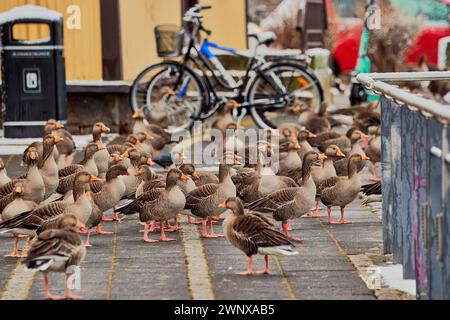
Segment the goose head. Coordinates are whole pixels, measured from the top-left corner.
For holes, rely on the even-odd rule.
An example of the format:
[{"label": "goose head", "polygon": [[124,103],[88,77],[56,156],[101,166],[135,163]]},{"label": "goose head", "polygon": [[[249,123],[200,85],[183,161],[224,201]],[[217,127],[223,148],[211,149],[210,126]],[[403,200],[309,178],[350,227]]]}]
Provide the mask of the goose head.
[{"label": "goose head", "polygon": [[109,127],[108,127],[102,122],[98,122],[94,124],[93,129],[93,133],[107,133],[111,131]]},{"label": "goose head", "polygon": [[144,118],[144,112],[139,110],[135,112],[134,112],[132,116],[133,119],[136,120],[143,120]]},{"label": "goose head", "polygon": [[235,197],[230,197],[224,202],[218,205],[220,206],[217,207],[221,208],[225,208],[231,210],[232,214],[236,215],[237,216],[244,215],[245,211],[244,210],[244,206],[239,198]]},{"label": "goose head", "polygon": [[24,185],[20,182],[16,182],[14,186],[13,193],[15,197],[20,198],[24,193]]},{"label": "goose head", "polygon": [[108,160],[108,166],[109,168],[114,165],[119,164],[123,159],[118,152],[116,152],[111,154],[110,153]]},{"label": "goose head", "polygon": [[338,146],[332,144],[327,147],[324,153],[325,156],[329,158],[344,158],[346,157],[344,153],[342,152]]},{"label": "goose head", "polygon": [[199,178],[199,176],[195,169],[194,165],[190,164],[181,164],[178,169],[184,174],[188,176],[192,177],[193,180],[195,180]]},{"label": "goose head", "polygon": [[57,228],[61,230],[72,231],[74,231],[85,228],[85,226],[75,215],[71,214],[63,214],[59,219],[58,223]]},{"label": "goose head", "polygon": [[173,187],[178,184],[176,183],[180,180],[184,181],[188,180],[188,176],[184,174],[181,170],[177,169],[171,169],[168,173],[166,179],[166,189],[169,190],[173,188]]},{"label": "goose head", "polygon": [[29,147],[27,151],[24,158],[25,160],[25,162],[28,166],[33,165],[38,163],[39,159],[39,155],[37,149],[33,147]]},{"label": "goose head", "polygon": [[141,142],[135,135],[131,134],[132,135],[127,136],[126,140],[124,141],[130,143],[134,146],[137,146],[141,144]]},{"label": "goose head", "polygon": [[120,164],[116,165],[115,165],[108,169],[108,170],[106,174],[106,180],[109,181],[110,181],[119,177],[120,176],[126,176],[130,175],[127,169],[124,165]]},{"label": "goose head", "polygon": [[349,177],[351,177],[357,174],[358,170],[358,166],[364,161],[369,160],[371,159],[365,155],[358,154],[354,154],[349,158],[348,165],[348,171]]},{"label": "goose head", "polygon": [[352,143],[355,143],[359,141],[363,141],[367,142],[369,137],[369,136],[364,133],[363,132],[359,130],[356,130],[352,132],[350,139]]},{"label": "goose head", "polygon": [[154,175],[153,171],[151,170],[150,166],[143,164],[142,166],[141,164],[135,174],[135,176],[137,176],[141,177],[144,181],[148,181],[152,179]]},{"label": "goose head", "polygon": [[136,134],[136,137],[138,141],[142,143],[143,142],[147,140],[152,140],[155,138],[152,135],[146,132],[140,132]]},{"label": "goose head", "polygon": [[85,148],[85,156],[84,160],[86,161],[87,160],[92,159],[92,158],[96,152],[106,149],[105,147],[99,147],[97,144],[93,143],[89,143]]},{"label": "goose head", "polygon": [[300,142],[304,141],[308,139],[316,138],[317,136],[317,135],[313,133],[308,130],[301,130],[298,136],[298,141]]}]

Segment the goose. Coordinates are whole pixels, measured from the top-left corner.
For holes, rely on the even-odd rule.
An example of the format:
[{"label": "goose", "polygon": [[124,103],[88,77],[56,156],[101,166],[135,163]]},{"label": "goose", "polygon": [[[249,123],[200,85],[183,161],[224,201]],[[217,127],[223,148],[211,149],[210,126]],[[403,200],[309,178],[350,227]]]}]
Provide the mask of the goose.
[{"label": "goose", "polygon": [[[328,224],[341,224],[352,223],[345,220],[345,206],[355,199],[360,191],[361,187],[361,183],[358,174],[358,168],[362,162],[369,159],[366,155],[354,154],[348,160],[348,171],[349,175],[346,177],[332,177],[324,181],[318,186],[317,191],[322,203],[327,207],[328,213]],[[332,220],[331,213],[331,208],[338,205],[341,209],[341,219],[339,223]]]},{"label": "goose", "polygon": [[[367,141],[368,136],[360,131],[355,129],[351,135],[351,146],[350,150],[341,150],[346,154],[346,158],[335,161],[334,164],[338,176],[346,176],[349,174],[348,169],[348,162],[351,155],[358,154],[364,156],[366,155],[360,144],[361,141]],[[358,164],[358,173],[365,167],[366,161],[364,160]]]},{"label": "goose", "polygon": [[[211,216],[219,216],[221,212],[218,208],[218,205],[230,197],[236,197],[236,188],[231,178],[230,171],[231,165],[235,165],[239,163],[234,159],[233,164],[220,163],[219,168],[219,184],[214,183],[206,184],[197,188],[190,192],[186,198],[186,209],[190,209],[193,215],[200,217],[202,220],[202,237],[207,238],[213,238],[221,236],[214,233]],[[210,232],[207,234],[206,226],[207,220],[209,220]]]},{"label": "goose", "polygon": [[[24,212],[31,211],[36,208],[37,204],[36,202],[27,200],[24,199],[24,182],[16,182],[14,185],[14,191],[9,195],[5,197],[0,200],[0,211],[1,217],[0,221],[4,221],[9,219],[11,217],[22,214]],[[11,252],[5,255],[5,257],[22,257],[19,253],[18,248],[19,236],[13,233],[14,242],[14,246]]]},{"label": "goose", "polygon": [[229,209],[231,212],[223,222],[223,232],[226,238],[232,245],[246,254],[248,258],[248,267],[246,272],[237,273],[243,275],[253,275],[252,264],[252,256],[256,254],[264,255],[265,261],[265,268],[256,274],[269,274],[269,255],[285,256],[289,256],[298,254],[293,245],[286,235],[275,229],[274,225],[265,217],[259,213],[253,212],[246,213],[243,205],[240,199],[235,197],[231,197],[224,202],[219,204],[219,208]]},{"label": "goose", "polygon": [[124,196],[128,198],[134,197],[136,190],[139,185],[140,181],[138,177],[135,174],[140,163],[141,157],[141,153],[137,149],[133,148],[126,151],[122,156],[123,160],[122,161],[122,165],[126,167],[128,171],[129,175],[121,176],[120,179],[123,183],[125,187],[125,192]]},{"label": "goose", "polygon": [[109,155],[108,162],[108,169],[115,165],[120,164],[123,160],[120,153],[113,153]]},{"label": "goose", "polygon": [[106,146],[102,140],[102,133],[107,133],[111,131],[103,122],[99,122],[94,124],[92,132],[93,142],[99,146],[100,151],[94,155],[94,159],[98,169],[100,178],[104,178],[108,169],[108,160],[109,154],[108,150],[102,148],[106,148]]},{"label": "goose", "polygon": [[72,164],[76,151],[76,146],[74,140],[72,136],[68,131],[64,129],[64,125],[54,119],[49,119],[44,127],[44,135],[50,134],[54,135],[64,139],[61,143],[57,144],[56,147],[58,153],[57,162],[59,168],[62,168]]},{"label": "goose", "polygon": [[155,173],[153,171],[148,165],[141,165],[138,169],[134,176],[139,176],[141,181],[136,189],[135,198],[137,198],[144,193],[149,191],[155,188],[161,188],[165,187],[165,180],[163,176]]},{"label": "goose", "polygon": [[6,167],[4,162],[2,158],[0,158],[0,188],[2,187],[6,184],[10,182],[11,180],[7,174]]},{"label": "goose", "polygon": [[212,122],[211,127],[211,128],[216,129],[221,131],[225,137],[227,125],[235,121],[232,115],[231,111],[240,107],[240,104],[238,103],[234,100],[229,100],[221,107],[216,111],[215,116],[216,119]]},{"label": "goose", "polygon": [[[141,152],[141,154],[146,156],[153,157],[156,153],[151,142],[154,138],[155,137],[151,136],[149,133],[141,132],[140,132],[135,134],[135,136],[137,140],[137,144],[135,147],[137,150]],[[164,144],[161,145],[163,146],[157,146],[163,148],[164,148]]]},{"label": "goose", "polygon": [[194,179],[196,179],[199,177],[194,166],[191,164],[181,164],[178,168],[183,174],[187,176],[187,180],[179,180],[177,183],[183,193],[186,195],[188,194],[196,188],[196,183],[195,185]]},{"label": "goose", "polygon": [[154,123],[149,123],[144,120],[144,113],[141,111],[136,111],[132,117],[135,121],[132,132],[134,134],[141,132],[149,133],[149,134],[156,139],[152,139],[152,145],[154,142],[157,144],[152,146],[156,147],[156,145],[162,143],[166,144],[170,143],[171,139],[170,133],[161,126]]},{"label": "goose", "polygon": [[[123,164],[119,164],[111,167],[106,174],[106,181],[99,182],[96,186],[94,183],[93,195],[94,201],[101,211],[103,213],[108,210],[114,208],[119,202],[125,194],[126,190],[126,187],[122,180],[119,176],[129,175],[127,168]],[[117,212],[114,212],[114,220],[118,222],[118,217]],[[101,227],[98,233],[105,234],[111,234],[108,232],[101,231]],[[93,186],[91,183],[91,189]]]},{"label": "goose", "polygon": [[[138,211],[141,223],[144,223],[144,242],[152,243],[160,241],[175,241],[175,239],[168,238],[165,234],[164,222],[176,217],[176,215],[182,211],[186,203],[186,199],[183,193],[177,183],[180,180],[186,180],[188,177],[182,173],[179,169],[172,169],[167,173],[166,183],[164,188],[156,188],[144,193],[134,200],[127,209],[122,212],[124,215]],[[148,237],[148,233],[150,232],[148,224],[152,221],[160,222],[160,229],[161,235],[159,240],[153,240]]]},{"label": "goose", "polygon": [[308,141],[308,139],[314,138],[317,136],[316,135],[308,130],[301,130],[298,134],[298,143],[300,147],[301,148],[297,151],[301,159],[303,159],[304,155],[309,152],[313,151],[313,147],[311,145]]},{"label": "goose", "polygon": [[29,147],[25,153],[24,157],[28,167],[25,176],[19,179],[15,179],[9,182],[0,188],[0,199],[10,194],[14,191],[14,187],[16,183],[21,182],[23,189],[23,199],[34,202],[39,203],[44,200],[45,192],[45,184],[43,179],[38,169],[39,157],[37,149],[33,147]]},{"label": "goose", "polygon": [[197,173],[197,178],[194,177],[194,180],[197,187],[212,183],[214,184],[218,184],[219,182],[219,178],[216,174],[208,172],[203,172],[201,173]]},{"label": "goose", "polygon": [[44,200],[50,197],[57,190],[59,182],[59,176],[58,174],[59,170],[54,157],[53,156],[53,151],[56,144],[65,140],[57,136],[48,135],[44,137],[43,144],[43,157],[38,160],[40,160],[38,165],[40,173],[44,182],[45,187],[45,191]]},{"label": "goose", "polygon": [[[324,154],[326,158],[323,162],[322,167],[312,167],[312,171],[311,171],[314,182],[317,188],[320,184],[324,181],[330,178],[337,176],[336,171],[334,165],[334,161],[341,158],[345,158],[345,154],[335,145],[329,145],[326,150]],[[320,215],[318,212],[320,199],[316,197],[316,205],[312,212],[305,215],[304,217],[309,217],[313,218],[320,217]]]},{"label": "goose", "polygon": [[275,191],[285,188],[294,187],[298,186],[294,180],[288,177],[276,175],[270,164],[263,163],[259,163],[255,171],[251,172],[240,170],[237,174],[238,178],[237,179],[233,177],[233,181],[237,181],[239,180],[237,189],[240,198],[246,203],[250,203],[259,199]]},{"label": "goose", "polygon": [[295,142],[288,141],[283,145],[280,146],[279,163],[279,169],[276,175],[287,176],[292,177],[292,173],[301,170],[302,166],[302,159],[299,154],[300,146],[297,141]]},{"label": "goose", "polygon": [[368,142],[367,148],[366,148],[365,152],[370,159],[371,159],[372,165],[372,175],[371,180],[375,181],[379,181],[381,179],[377,176],[376,167],[376,163],[380,162],[381,160],[381,129],[382,128],[378,127],[375,133],[375,134]]},{"label": "goose", "polygon": [[[234,153],[241,154],[245,152],[246,145],[244,139],[243,131],[244,127],[240,125],[233,122],[226,126],[226,133],[225,138],[223,142],[219,143],[219,148],[221,143],[223,145],[222,149],[224,154],[230,153]],[[216,149],[216,155],[218,155],[220,150],[221,149]]]},{"label": "goose", "polygon": [[322,102],[318,112],[316,115],[307,104],[303,105],[296,106],[295,111],[300,112],[301,113],[298,119],[298,123],[303,126],[308,130],[315,134],[329,131],[331,128],[331,124],[326,112],[328,105],[326,102]]},{"label": "goose", "polygon": [[84,159],[78,164],[74,164],[67,166],[63,168],[58,171],[58,177],[66,177],[75,173],[82,171],[86,171],[93,175],[98,176],[99,172],[94,158],[95,154],[100,151],[105,149],[105,147],[99,147],[98,144],[93,143],[89,143],[85,148],[84,153]]},{"label": "goose", "polygon": [[71,286],[73,274],[75,267],[79,267],[85,258],[86,250],[77,231],[83,225],[74,215],[68,214],[63,217],[56,228],[47,230],[41,233],[32,244],[28,253],[27,257],[24,261],[26,268],[42,272],[43,276],[45,298],[49,300],[54,300],[63,299],[60,297],[52,296],[49,291],[49,286],[48,273],[53,272],[66,273],[66,294],[65,299],[76,299],[81,297],[72,295]]},{"label": "goose", "polygon": [[[311,151],[305,155],[302,170],[302,185],[298,187],[285,188],[271,193],[264,197],[251,203],[247,207],[251,210],[256,210],[258,209],[264,212],[271,212],[275,221],[282,221],[282,229],[284,234],[289,238],[288,220],[299,217],[311,210],[315,204],[316,188],[315,184],[312,178],[311,171],[312,166],[320,166],[322,161],[325,157],[317,152]],[[300,238],[291,237],[290,239],[297,241],[301,241]]]},{"label": "goose", "polygon": [[283,123],[278,127],[279,135],[279,144],[283,144],[287,142],[288,141],[290,141],[294,143],[298,142],[298,133],[304,129],[305,128],[297,123]]}]

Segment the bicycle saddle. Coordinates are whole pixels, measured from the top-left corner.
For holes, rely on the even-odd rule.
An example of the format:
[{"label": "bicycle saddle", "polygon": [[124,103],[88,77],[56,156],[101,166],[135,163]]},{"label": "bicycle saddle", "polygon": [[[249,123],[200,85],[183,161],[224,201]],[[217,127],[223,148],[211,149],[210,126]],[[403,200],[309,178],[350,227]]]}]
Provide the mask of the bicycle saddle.
[{"label": "bicycle saddle", "polygon": [[256,38],[259,43],[259,44],[268,45],[272,44],[276,39],[276,34],[270,31],[266,31],[268,32],[264,32],[252,33],[247,36]]}]

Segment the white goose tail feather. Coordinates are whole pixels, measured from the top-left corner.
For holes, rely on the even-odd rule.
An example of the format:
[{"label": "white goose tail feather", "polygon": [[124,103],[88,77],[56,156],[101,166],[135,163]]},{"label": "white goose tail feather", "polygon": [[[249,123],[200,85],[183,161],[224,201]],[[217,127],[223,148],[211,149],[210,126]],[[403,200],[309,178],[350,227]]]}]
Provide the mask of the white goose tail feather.
[{"label": "white goose tail feather", "polygon": [[299,252],[295,250],[293,246],[289,245],[282,245],[282,246],[258,248],[258,253],[264,255],[288,256],[296,255],[300,253]]}]

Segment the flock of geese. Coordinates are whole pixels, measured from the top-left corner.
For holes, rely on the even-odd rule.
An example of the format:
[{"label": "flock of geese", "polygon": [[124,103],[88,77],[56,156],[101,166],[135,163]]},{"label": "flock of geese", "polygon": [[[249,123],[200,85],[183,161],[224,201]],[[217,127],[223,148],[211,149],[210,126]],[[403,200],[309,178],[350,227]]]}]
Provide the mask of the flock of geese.
[{"label": "flock of geese", "polygon": [[[201,237],[214,238],[223,236],[214,232],[214,223],[222,222],[224,236],[231,244],[245,253],[248,258],[248,268],[243,274],[252,275],[252,256],[258,253],[265,256],[265,268],[260,273],[269,273],[268,255],[296,255],[294,242],[302,239],[290,235],[292,220],[302,217],[319,217],[320,202],[327,207],[329,224],[346,224],[345,207],[357,197],[362,188],[373,193],[380,189],[379,182],[362,187],[359,177],[368,160],[373,164],[373,179],[377,180],[375,164],[380,161],[380,121],[376,105],[368,104],[328,113],[324,105],[318,114],[302,109],[297,123],[284,123],[276,133],[279,139],[278,146],[268,141],[260,141],[254,146],[239,140],[237,133],[242,128],[234,123],[223,123],[221,129],[232,130],[234,134],[228,135],[222,147],[226,148],[217,174],[197,171],[194,165],[187,161],[184,150],[176,144],[170,153],[165,151],[172,143],[170,134],[162,127],[147,122],[142,112],[133,113],[133,133],[128,136],[123,144],[106,146],[101,136],[111,130],[102,123],[94,123],[92,131],[93,141],[84,148],[84,157],[80,163],[73,164],[76,146],[70,133],[57,121],[49,120],[44,128],[42,141],[33,143],[24,151],[23,160],[27,167],[26,174],[13,180],[7,175],[4,163],[0,158],[0,233],[12,234],[14,246],[8,257],[24,257],[23,262],[27,268],[43,272],[45,296],[48,300],[60,298],[49,293],[48,272],[61,272],[66,274],[69,283],[72,276],[70,267],[80,265],[84,260],[87,248],[91,246],[91,233],[110,234],[101,228],[105,221],[119,221],[130,215],[137,215],[143,227],[143,240],[147,243],[176,241],[165,233],[178,231],[178,214],[188,214],[188,223],[202,225]],[[335,120],[336,113],[351,115],[354,121],[344,135],[333,128],[341,124]],[[333,220],[331,208],[339,207],[341,211],[340,221]],[[24,251],[18,250],[19,237],[28,237]],[[269,161],[272,152],[280,153],[277,165]],[[252,152],[258,155],[256,164],[249,163],[248,157]],[[168,174],[157,174],[155,166],[163,167]],[[156,231],[161,234],[158,240],[152,239],[149,234]],[[76,298],[68,287],[65,299]],[[111,209],[115,212],[112,219],[104,213]],[[274,225],[276,221],[281,222],[281,230]],[[222,216],[226,210],[229,214]]]}]

